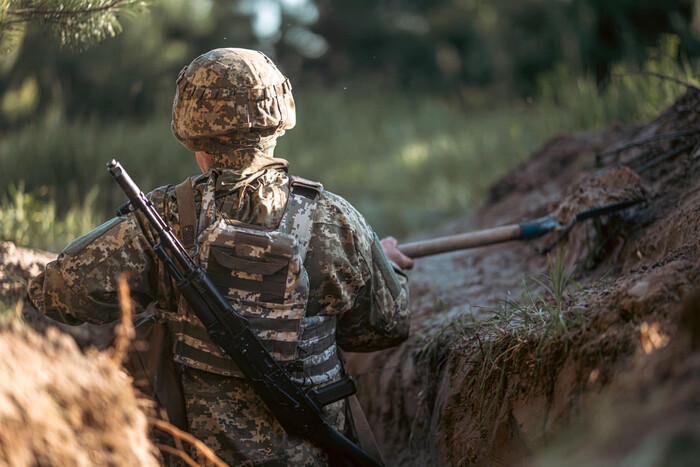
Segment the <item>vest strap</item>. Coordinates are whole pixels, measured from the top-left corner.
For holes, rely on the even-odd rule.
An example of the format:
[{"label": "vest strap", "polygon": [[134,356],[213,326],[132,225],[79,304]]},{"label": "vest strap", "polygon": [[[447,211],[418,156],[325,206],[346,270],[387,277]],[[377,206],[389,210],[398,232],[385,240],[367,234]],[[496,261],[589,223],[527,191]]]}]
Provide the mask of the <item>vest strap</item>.
[{"label": "vest strap", "polygon": [[208,371],[226,375],[237,376],[244,376],[237,365],[233,360],[217,356],[209,352],[191,346],[180,340],[176,340],[174,348],[174,354],[179,355],[189,360],[203,364],[201,369]]},{"label": "vest strap", "polygon": [[356,395],[354,394],[348,398],[349,409],[351,416],[357,435],[360,447],[371,456],[383,465],[385,465],[381,450],[372,431],[367,419]]},{"label": "vest strap", "polygon": [[193,192],[190,179],[189,177],[175,187],[175,192],[178,208],[178,213],[180,226],[181,238],[183,245],[186,249],[191,251],[195,246],[196,234],[196,212]]},{"label": "vest strap", "polygon": [[313,223],[318,199],[323,191],[323,186],[319,183],[304,179],[300,177],[296,177],[290,176],[290,189],[289,198],[278,230],[292,235],[296,238],[299,244],[301,257],[305,258],[313,230]]}]

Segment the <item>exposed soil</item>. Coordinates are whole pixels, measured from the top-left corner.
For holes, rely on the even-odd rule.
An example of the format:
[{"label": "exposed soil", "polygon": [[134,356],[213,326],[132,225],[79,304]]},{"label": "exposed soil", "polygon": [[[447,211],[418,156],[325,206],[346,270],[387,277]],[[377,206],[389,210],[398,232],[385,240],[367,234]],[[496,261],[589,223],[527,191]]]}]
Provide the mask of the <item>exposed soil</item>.
[{"label": "exposed soil", "polygon": [[[700,375],[698,296],[688,299],[683,319],[692,325],[680,325],[682,302],[698,284],[700,273],[700,136],[686,133],[699,127],[699,93],[692,89],[659,117],[646,125],[552,138],[527,161],[493,185],[488,201],[474,216],[448,225],[439,234],[457,233],[554,214],[564,224],[578,211],[612,203],[643,198],[645,202],[621,212],[576,226],[549,257],[555,266],[558,251],[566,270],[576,266],[569,294],[563,294],[561,321],[546,312],[556,308],[555,298],[531,277],[546,283],[552,274],[548,258],[538,252],[553,242],[556,233],[530,243],[519,242],[421,259],[411,274],[413,330],[410,339],[398,348],[372,354],[349,355],[349,366],[358,376],[361,400],[390,465],[572,465],[608,464],[689,465],[700,457]],[[527,313],[514,312],[514,303],[520,304]],[[535,299],[532,307],[527,289]]]},{"label": "exposed soil", "polygon": [[[518,242],[420,259],[411,275],[412,335],[406,343],[390,351],[348,355],[349,366],[358,379],[361,401],[390,465],[620,465],[689,465],[700,456],[700,167],[700,133],[688,133],[700,127],[699,92],[693,89],[650,124],[555,137],[492,187],[487,202],[473,216],[445,225],[427,237],[485,228],[554,214],[564,224],[578,211],[621,201],[643,199],[637,206],[575,227],[548,257],[539,253],[556,239],[556,233],[528,243]],[[0,327],[0,464],[92,464],[147,465],[156,461],[147,439],[146,424],[125,378],[104,352],[81,350],[69,339],[46,327],[48,322],[23,302],[27,280],[54,257],[0,242],[0,299],[7,308],[20,301],[25,319],[45,336],[10,323]],[[110,340],[111,328],[63,327],[81,347]],[[575,267],[568,290],[558,295],[545,290],[550,278]]]},{"label": "exposed soil", "polygon": [[143,465],[158,465],[157,454],[148,438],[146,418],[136,405],[136,399],[128,378],[106,354],[95,351],[86,355],[81,352],[72,339],[55,329],[51,329],[43,336],[15,322],[3,321],[0,325],[0,399],[0,464],[18,466],[43,465]]}]

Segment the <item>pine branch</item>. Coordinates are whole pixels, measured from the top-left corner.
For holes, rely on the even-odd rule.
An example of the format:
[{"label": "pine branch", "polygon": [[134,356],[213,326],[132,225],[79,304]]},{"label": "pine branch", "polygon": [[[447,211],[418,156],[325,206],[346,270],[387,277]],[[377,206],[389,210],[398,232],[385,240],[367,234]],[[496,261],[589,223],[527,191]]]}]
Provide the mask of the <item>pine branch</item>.
[{"label": "pine branch", "polygon": [[121,32],[122,28],[117,15],[141,13],[147,9],[147,0],[3,0],[0,4],[0,53],[12,47],[8,42],[10,38],[23,31],[26,25],[40,24],[49,35],[56,37],[62,46],[80,50]]},{"label": "pine branch", "polygon": [[73,9],[45,10],[38,8],[31,8],[13,11],[8,11],[8,15],[13,16],[18,16],[24,19],[31,19],[39,17],[64,16],[72,16],[72,17],[97,13],[109,10],[117,7],[124,2],[135,3],[130,0],[114,0],[104,6]]}]

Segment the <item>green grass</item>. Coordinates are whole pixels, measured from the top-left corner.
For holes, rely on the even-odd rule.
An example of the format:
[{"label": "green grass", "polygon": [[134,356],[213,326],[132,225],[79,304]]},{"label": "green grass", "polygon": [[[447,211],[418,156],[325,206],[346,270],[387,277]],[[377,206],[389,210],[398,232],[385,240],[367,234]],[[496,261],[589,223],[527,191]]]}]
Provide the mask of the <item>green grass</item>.
[{"label": "green grass", "polygon": [[471,313],[458,315],[444,322],[439,329],[429,335],[415,354],[418,359],[429,358],[436,362],[436,354],[447,345],[473,335],[479,335],[483,359],[497,365],[499,357],[485,351],[483,345],[488,345],[504,336],[512,336],[516,341],[535,336],[543,342],[547,339],[558,339],[569,340],[571,332],[570,327],[578,325],[583,321],[582,310],[579,301],[583,288],[573,278],[577,265],[566,266],[565,250],[559,249],[555,255],[548,255],[548,273],[543,273],[538,277],[523,277],[519,298],[508,292],[498,308],[485,310],[492,318],[477,322]]},{"label": "green grass", "polygon": [[432,374],[437,374],[449,356],[462,354],[474,364],[470,376],[478,386],[479,416],[482,423],[493,418],[496,410],[505,395],[507,376],[520,370],[524,359],[529,361],[528,367],[537,372],[542,352],[550,352],[556,346],[555,354],[566,357],[575,330],[581,326],[584,320],[580,299],[585,292],[573,278],[576,269],[575,265],[567,267],[564,250],[560,249],[555,256],[548,256],[549,271],[538,278],[524,277],[519,297],[515,299],[509,291],[497,309],[489,310],[492,314],[490,319],[478,321],[470,314],[463,314],[445,322],[436,332],[430,334],[413,355],[415,360],[427,366]]},{"label": "green grass", "polygon": [[548,255],[549,274],[541,274],[541,278],[524,278],[522,283],[521,299],[513,299],[509,292],[498,309],[494,310],[493,318],[491,324],[497,328],[501,334],[506,332],[524,336],[540,334],[544,337],[551,337],[568,339],[570,331],[568,323],[581,323],[581,309],[576,302],[577,297],[576,293],[582,290],[581,286],[572,278],[576,269],[575,264],[570,267],[566,266],[564,249],[560,249],[554,257]]},{"label": "green grass", "polygon": [[22,313],[21,315],[22,310],[23,300],[18,301],[17,303],[13,303],[9,304],[4,302],[5,301],[0,300],[0,321],[7,320],[16,321],[20,323],[23,323]]},{"label": "green grass", "polygon": [[[590,77],[575,77],[562,67],[541,78],[539,95],[525,101],[494,101],[492,105],[468,109],[449,97],[349,85],[333,89],[295,90],[299,124],[280,140],[276,155],[289,159],[292,173],[323,182],[326,188],[347,198],[365,215],[381,236],[390,234],[403,238],[470,211],[482,202],[489,186],[554,134],[648,120],[684,91],[684,86],[656,77],[630,73],[630,69],[620,66],[615,69],[615,77],[602,91]],[[24,180],[27,194],[47,202],[42,208],[41,234],[14,236],[21,244],[53,249],[64,240],[61,235],[80,233],[107,218],[124,198],[105,170],[105,163],[113,157],[119,159],[146,192],[163,184],[176,183],[198,170],[191,154],[180,145],[170,133],[170,115],[163,113],[146,122],[86,120],[68,123],[55,115],[0,138],[0,186],[16,186]],[[660,72],[694,84],[698,66],[678,63],[666,57],[674,56],[675,41],[668,39],[643,68],[649,72]],[[75,228],[65,226],[64,218],[72,205],[84,206],[85,195],[97,185],[100,193],[91,205],[92,212],[78,208],[86,218],[69,221]],[[30,232],[35,214],[26,216],[21,231]],[[65,233],[48,233],[48,223]],[[3,210],[14,202],[6,199]],[[57,210],[50,209],[52,199]],[[163,103],[164,112],[170,103]]]},{"label": "green grass", "polygon": [[22,182],[18,187],[10,184],[7,194],[0,197],[0,238],[14,243],[21,246],[34,246],[53,251],[60,251],[67,243],[98,225],[101,220],[95,207],[95,202],[98,192],[96,188],[91,189],[82,201],[73,205],[59,217],[56,202],[50,199],[44,201],[31,193],[26,193]]}]

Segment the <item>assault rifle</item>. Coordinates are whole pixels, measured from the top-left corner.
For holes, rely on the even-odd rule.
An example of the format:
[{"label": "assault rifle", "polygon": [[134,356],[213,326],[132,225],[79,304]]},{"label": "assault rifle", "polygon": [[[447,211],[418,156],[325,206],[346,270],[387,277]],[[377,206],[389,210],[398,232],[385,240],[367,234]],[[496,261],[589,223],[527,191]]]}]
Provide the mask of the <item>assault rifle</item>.
[{"label": "assault rifle", "polygon": [[[157,238],[150,246],[174,280],[179,291],[205,327],[212,342],[216,343],[232,358],[285,430],[290,434],[310,440],[326,452],[332,465],[345,466],[381,466],[378,462],[328,424],[321,416],[321,407],[342,398],[332,395],[326,386],[318,391],[304,390],[292,381],[288,372],[276,362],[254,333],[250,330],[247,319],[236,311],[189,255],[167,224],[127,173],[117,161],[112,160],[107,165],[109,171],[129,199],[129,211],[140,211],[157,234]],[[350,395],[347,391],[339,390],[345,396]],[[354,393],[354,386],[350,393]]]}]

